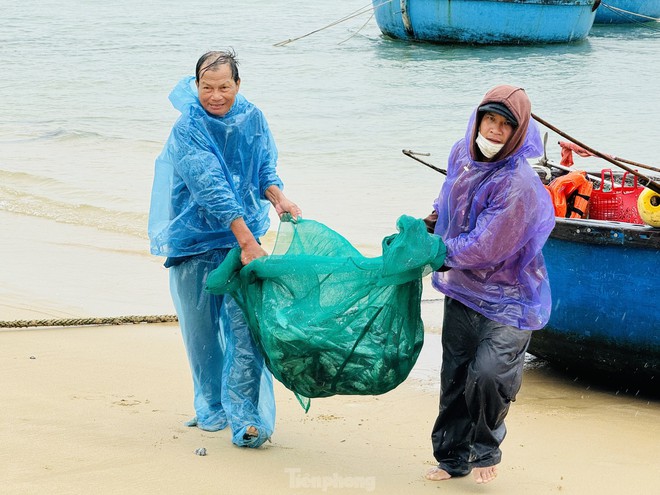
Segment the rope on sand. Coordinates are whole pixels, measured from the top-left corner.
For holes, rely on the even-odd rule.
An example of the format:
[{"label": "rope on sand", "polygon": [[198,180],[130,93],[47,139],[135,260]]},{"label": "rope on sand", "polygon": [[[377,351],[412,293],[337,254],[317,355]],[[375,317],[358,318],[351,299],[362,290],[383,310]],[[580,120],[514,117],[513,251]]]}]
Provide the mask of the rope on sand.
[{"label": "rope on sand", "polygon": [[115,325],[145,323],[156,323],[173,322],[178,321],[177,315],[156,315],[154,316],[127,316],[107,317],[85,318],[58,319],[46,320],[26,320],[0,321],[0,328],[21,328],[44,327],[78,326],[93,325]]}]

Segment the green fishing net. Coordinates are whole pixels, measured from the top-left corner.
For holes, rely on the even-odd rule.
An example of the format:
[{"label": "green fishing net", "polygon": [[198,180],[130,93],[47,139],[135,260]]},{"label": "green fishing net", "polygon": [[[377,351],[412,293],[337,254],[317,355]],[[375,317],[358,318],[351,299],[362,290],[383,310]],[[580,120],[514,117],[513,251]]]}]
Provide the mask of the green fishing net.
[{"label": "green fishing net", "polygon": [[442,266],[447,251],[440,237],[428,233],[423,220],[403,215],[397,222],[398,232],[382,240],[382,256],[370,258],[364,256],[341,235],[319,222],[303,219],[281,223],[272,255],[260,258],[243,267],[240,261],[240,248],[232,249],[222,264],[209,275],[205,289],[215,294],[231,294],[244,312],[254,339],[264,356],[266,364],[275,377],[296,395],[306,411],[312,398],[340,395],[377,395],[391,390],[405,380],[414,365],[423,344],[424,331],[421,316],[422,277]]}]

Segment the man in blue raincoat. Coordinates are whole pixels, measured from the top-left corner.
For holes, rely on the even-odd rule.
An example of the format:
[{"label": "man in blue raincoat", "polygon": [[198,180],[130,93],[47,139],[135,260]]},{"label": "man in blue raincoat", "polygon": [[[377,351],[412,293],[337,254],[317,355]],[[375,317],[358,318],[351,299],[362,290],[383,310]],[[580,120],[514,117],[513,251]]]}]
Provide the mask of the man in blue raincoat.
[{"label": "man in blue raincoat", "polygon": [[167,257],[165,265],[170,270],[170,289],[179,320],[193,378],[195,418],[186,424],[213,432],[231,425],[234,445],[258,447],[273,433],[275,414],[272,379],[252,338],[241,310],[229,295],[217,296],[204,291],[207,275],[222,262],[232,247],[240,246],[242,264],[267,254],[257,240],[268,231],[270,203],[280,216],[289,212],[295,219],[301,215],[300,209],[283,194],[281,181],[276,172],[277,150],[266,120],[260,110],[239,94],[240,81],[237,61],[234,52],[215,51],[204,54],[197,62],[195,77],[185,77],[170,94],[171,102],[181,113],[156,164],[149,219],[149,234],[152,254]]},{"label": "man in blue raincoat", "polygon": [[554,210],[548,193],[526,159],[540,156],[543,151],[539,129],[531,117],[531,103],[522,88],[504,85],[491,89],[472,115],[464,138],[454,145],[449,156],[447,177],[426,224],[446,243],[447,255],[443,269],[433,274],[433,286],[446,295],[442,335],[443,356],[439,413],[432,432],[433,453],[439,465],[425,475],[428,480],[444,480],[473,472],[476,483],[487,483],[495,478],[501,457],[500,445],[506,433],[504,418],[521,385],[525,353],[533,331],[544,327],[550,317],[551,297],[545,264],[541,250],[554,226]]}]

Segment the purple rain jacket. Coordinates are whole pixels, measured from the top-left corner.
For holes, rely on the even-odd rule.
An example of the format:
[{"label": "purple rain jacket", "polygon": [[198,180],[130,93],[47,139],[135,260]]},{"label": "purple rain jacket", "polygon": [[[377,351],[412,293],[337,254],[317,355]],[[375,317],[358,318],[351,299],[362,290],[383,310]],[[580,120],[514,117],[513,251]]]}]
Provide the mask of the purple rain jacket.
[{"label": "purple rain jacket", "polygon": [[434,232],[442,238],[447,248],[446,266],[450,270],[434,273],[432,279],[434,288],[494,321],[524,330],[535,330],[544,327],[549,318],[551,309],[551,294],[544,260],[541,250],[555,224],[554,211],[550,197],[536,173],[528,163],[526,158],[542,156],[543,150],[539,127],[531,118],[531,104],[523,89],[510,86],[498,86],[487,93],[479,107],[488,102],[497,102],[506,105],[520,123],[502,150],[490,161],[476,161],[475,157],[481,156],[475,143],[478,122],[482,116],[476,109],[471,116],[465,136],[453,146],[448,161],[448,174],[434,205],[438,217]]}]

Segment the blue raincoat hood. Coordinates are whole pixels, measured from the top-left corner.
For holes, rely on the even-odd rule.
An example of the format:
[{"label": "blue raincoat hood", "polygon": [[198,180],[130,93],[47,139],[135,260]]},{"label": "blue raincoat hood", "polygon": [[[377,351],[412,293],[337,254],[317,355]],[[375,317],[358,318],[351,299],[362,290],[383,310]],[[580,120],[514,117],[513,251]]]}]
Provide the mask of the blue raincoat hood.
[{"label": "blue raincoat hood", "polygon": [[200,104],[193,76],[181,79],[168,98],[181,115],[174,126],[162,152],[156,161],[149,220],[149,234],[152,254],[171,257],[190,256],[218,248],[236,246],[236,240],[230,228],[231,222],[241,216],[256,238],[265,234],[269,226],[269,203],[264,196],[266,189],[272,185],[282,188],[282,183],[276,173],[277,150],[266,120],[260,110],[238,93],[229,112],[221,118],[208,114]]},{"label": "blue raincoat hood", "polygon": [[[539,128],[533,120],[520,114],[519,105],[515,113],[521,123],[514,133],[521,133],[513,151],[494,162],[475,161],[473,152],[478,116],[477,109],[472,114],[464,137],[454,145],[449,156],[447,177],[434,204],[438,217],[434,233],[441,236],[447,247],[446,265],[451,270],[433,273],[433,284],[436,289],[468,306],[492,320],[526,330],[540,329],[548,322],[551,308],[550,290],[544,260],[541,250],[554,226],[554,210],[548,193],[526,159],[542,155],[543,149]],[[512,99],[527,98],[523,91],[513,94]],[[512,111],[515,106],[505,102]]]}]

